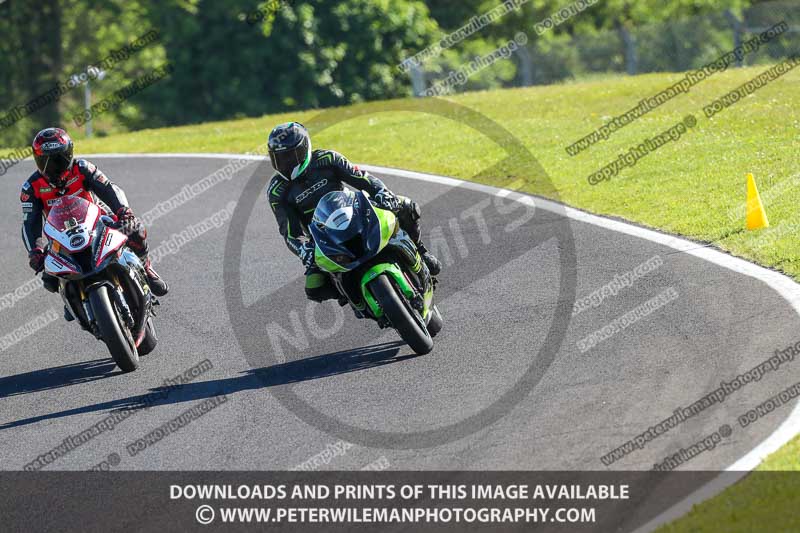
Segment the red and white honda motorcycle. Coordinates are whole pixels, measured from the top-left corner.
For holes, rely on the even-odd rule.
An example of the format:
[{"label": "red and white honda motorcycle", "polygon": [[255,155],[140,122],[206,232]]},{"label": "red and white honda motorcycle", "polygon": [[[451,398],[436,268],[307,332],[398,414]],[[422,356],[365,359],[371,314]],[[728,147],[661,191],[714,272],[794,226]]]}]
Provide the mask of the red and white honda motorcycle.
[{"label": "red and white honda motorcycle", "polygon": [[115,219],[104,214],[98,206],[80,197],[70,196],[58,199],[52,206],[45,224],[44,232],[49,242],[48,254],[45,261],[45,272],[60,279],[60,292],[67,308],[83,328],[105,343],[118,367],[125,372],[135,371],[139,364],[139,356],[150,353],[158,342],[152,318],[155,314],[152,307],[159,304],[149,289],[141,260],[126,246],[127,236],[119,231]]}]

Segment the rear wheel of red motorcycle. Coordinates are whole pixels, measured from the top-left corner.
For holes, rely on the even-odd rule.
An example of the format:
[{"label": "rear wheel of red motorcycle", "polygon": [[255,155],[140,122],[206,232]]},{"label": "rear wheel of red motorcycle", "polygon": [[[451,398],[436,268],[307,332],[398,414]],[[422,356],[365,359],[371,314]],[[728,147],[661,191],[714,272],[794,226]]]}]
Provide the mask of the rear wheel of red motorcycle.
[{"label": "rear wheel of red motorcycle", "polygon": [[89,300],[97,327],[112,357],[120,369],[125,372],[131,372],[137,369],[139,364],[139,358],[135,346],[131,345],[122,330],[117,314],[109,297],[107,286],[100,286],[89,293]]}]

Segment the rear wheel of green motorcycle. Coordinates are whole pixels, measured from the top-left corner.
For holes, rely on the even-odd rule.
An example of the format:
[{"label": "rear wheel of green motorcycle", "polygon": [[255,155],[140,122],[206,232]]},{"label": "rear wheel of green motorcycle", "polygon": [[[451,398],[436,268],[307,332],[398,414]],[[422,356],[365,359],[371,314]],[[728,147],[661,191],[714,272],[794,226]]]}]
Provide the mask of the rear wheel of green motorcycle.
[{"label": "rear wheel of green motorcycle", "polygon": [[107,286],[100,286],[89,293],[89,301],[97,328],[111,355],[119,368],[125,372],[131,372],[137,369],[139,362],[138,354],[135,348],[129,341],[122,329],[119,317],[109,296]]},{"label": "rear wheel of green motorcycle", "polygon": [[372,294],[376,299],[384,313],[404,341],[417,353],[421,355],[429,353],[433,348],[433,341],[420,316],[411,306],[407,300],[399,292],[390,281],[386,275],[381,275],[371,282],[368,287]]}]

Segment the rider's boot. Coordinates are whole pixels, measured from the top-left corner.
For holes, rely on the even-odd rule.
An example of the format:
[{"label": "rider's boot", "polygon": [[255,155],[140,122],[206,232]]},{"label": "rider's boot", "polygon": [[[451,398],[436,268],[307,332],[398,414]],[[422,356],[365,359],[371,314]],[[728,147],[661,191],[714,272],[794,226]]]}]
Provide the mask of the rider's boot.
[{"label": "rider's boot", "polygon": [[415,202],[406,197],[400,197],[401,203],[397,216],[400,223],[401,228],[405,230],[416,246],[431,275],[435,276],[441,272],[442,265],[438,259],[431,253],[426,248],[421,239],[421,230],[420,223],[421,211],[419,205]]},{"label": "rider's boot", "polygon": [[144,270],[151,290],[154,295],[160,297],[166,295],[169,289],[167,284],[157,273],[153,268],[149,256],[144,261]]},{"label": "rider's boot", "polygon": [[332,283],[329,276],[323,272],[315,265],[307,269],[305,275],[305,290],[307,298],[318,303],[333,299],[338,300],[340,296],[339,292]]}]

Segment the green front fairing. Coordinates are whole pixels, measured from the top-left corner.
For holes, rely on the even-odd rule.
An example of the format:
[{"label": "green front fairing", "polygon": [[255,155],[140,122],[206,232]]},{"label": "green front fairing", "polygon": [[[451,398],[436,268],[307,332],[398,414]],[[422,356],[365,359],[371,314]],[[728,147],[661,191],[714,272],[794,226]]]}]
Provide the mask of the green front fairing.
[{"label": "green front fairing", "polygon": [[[397,221],[396,216],[390,211],[374,207],[371,203],[367,202],[378,221],[378,226],[380,233],[380,241],[378,251],[379,252],[385,248],[395,232]],[[315,247],[315,262],[322,270],[332,273],[338,273],[351,271],[353,267],[347,268],[335,262],[326,256],[317,244]],[[373,221],[368,231],[372,232],[377,231]]]},{"label": "green front fairing", "polygon": [[[415,291],[397,265],[388,263],[381,263],[370,268],[363,276],[361,282],[361,289],[364,299],[376,318],[383,316],[383,311],[380,307],[377,301],[368,289],[368,284],[382,274],[386,274],[394,279],[404,296],[410,300],[414,297]],[[426,294],[424,316],[427,316],[429,304],[432,296],[432,289],[430,295]]]},{"label": "green front fairing", "polygon": [[424,306],[423,319],[427,319],[429,314],[433,299],[433,283],[431,282],[428,288],[425,293],[424,298]]},{"label": "green front fairing", "polygon": [[397,221],[395,214],[390,211],[379,208],[377,208],[370,203],[369,204],[379,221],[381,234],[381,240],[379,250],[385,248],[394,233]]}]

